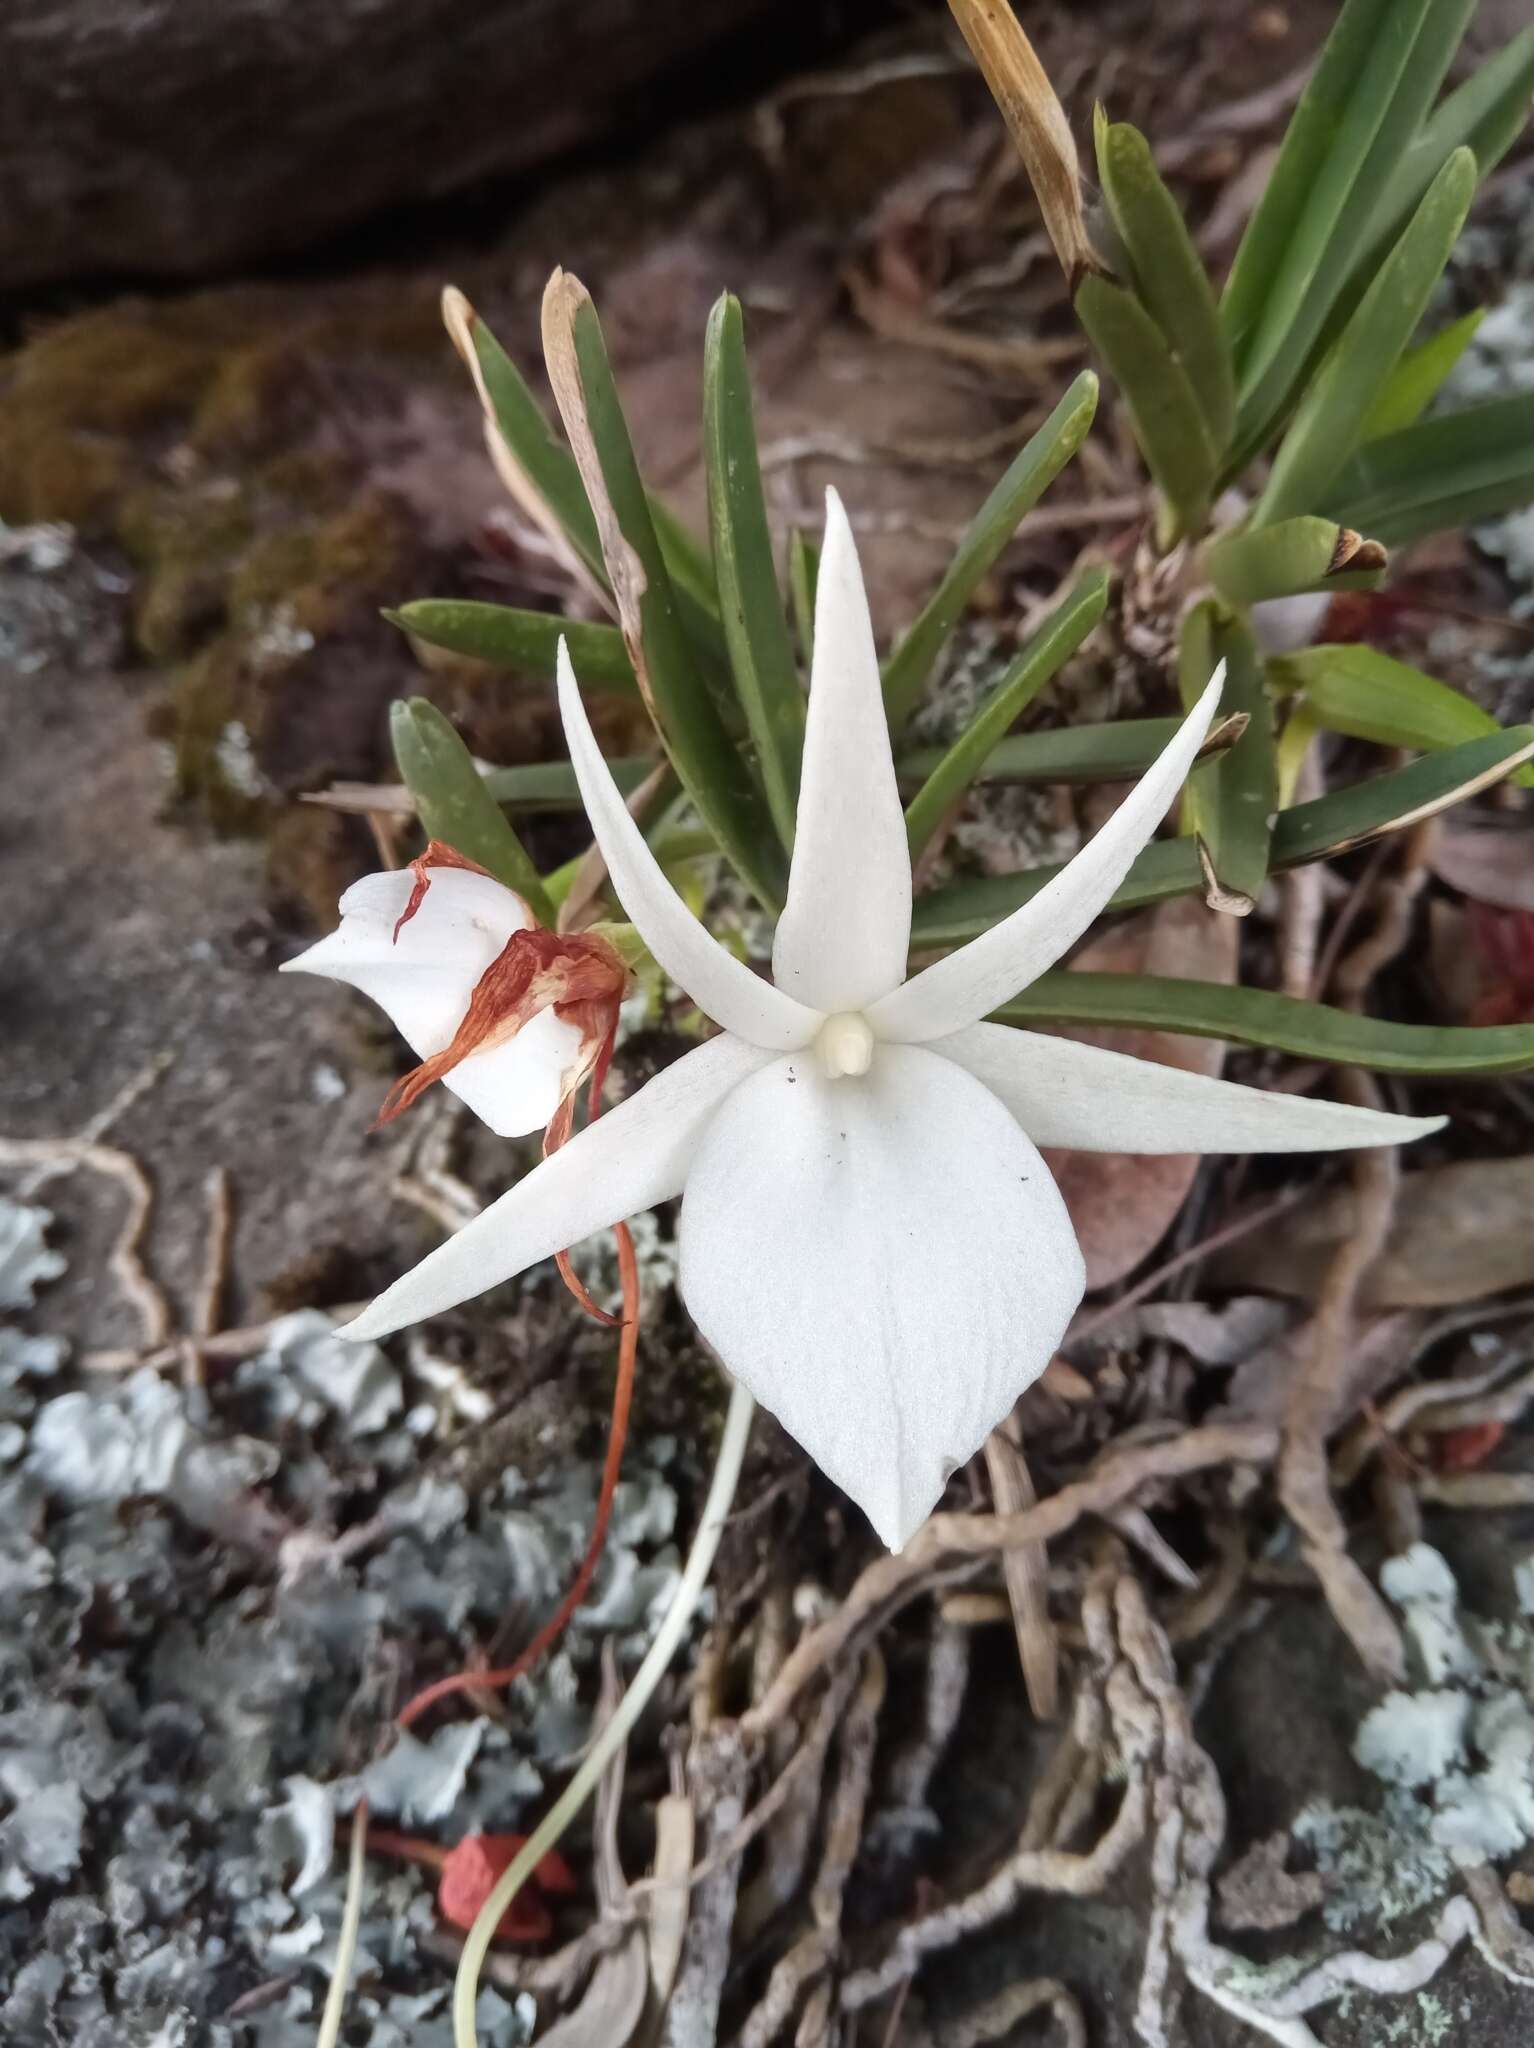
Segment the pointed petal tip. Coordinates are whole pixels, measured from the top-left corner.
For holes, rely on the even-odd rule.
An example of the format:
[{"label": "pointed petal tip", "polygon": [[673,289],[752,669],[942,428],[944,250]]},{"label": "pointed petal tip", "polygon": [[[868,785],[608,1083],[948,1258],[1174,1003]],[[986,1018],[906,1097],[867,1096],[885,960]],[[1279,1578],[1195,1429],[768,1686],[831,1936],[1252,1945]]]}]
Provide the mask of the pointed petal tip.
[{"label": "pointed petal tip", "polygon": [[1377,1142],[1414,1143],[1446,1128],[1451,1120],[1447,1114],[1427,1117],[1389,1116],[1382,1120],[1396,1127],[1398,1136],[1393,1140],[1383,1135]]},{"label": "pointed petal tip", "polygon": [[316,963],[316,956],[321,956],[335,934],[331,933],[318,940],[288,960],[279,963],[276,971],[281,974],[292,973],[302,973],[324,975],[328,973],[327,967]]},{"label": "pointed petal tip", "polygon": [[393,1333],[400,1325],[387,1316],[379,1313],[380,1303],[386,1298],[382,1297],[362,1310],[348,1322],[335,1328],[333,1334],[342,1340],[351,1343],[375,1341]]},{"label": "pointed petal tip", "polygon": [[893,1554],[900,1554],[923,1527],[942,1498],[943,1487],[921,1507],[913,1507],[897,1490],[884,1502],[863,1501],[859,1503],[881,1543]]}]

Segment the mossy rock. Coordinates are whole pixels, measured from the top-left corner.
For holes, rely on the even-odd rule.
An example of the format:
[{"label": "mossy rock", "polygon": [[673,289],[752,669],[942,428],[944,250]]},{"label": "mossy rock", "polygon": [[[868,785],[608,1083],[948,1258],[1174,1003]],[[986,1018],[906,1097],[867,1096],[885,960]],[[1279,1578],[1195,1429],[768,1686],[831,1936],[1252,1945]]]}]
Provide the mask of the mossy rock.
[{"label": "mossy rock", "polygon": [[65,520],[94,548],[119,553],[132,575],[131,651],[168,675],[152,712],[153,729],[171,748],[173,803],[192,807],[220,830],[268,830],[290,794],[339,774],[375,775],[386,767],[386,700],[415,683],[411,655],[377,613],[384,604],[441,580],[411,505],[372,480],[366,426],[400,411],[425,382],[457,393],[462,379],[440,327],[434,287],[409,281],[295,289],[239,288],[164,301],[124,300],[46,327],[0,363],[0,519],[19,524]]}]

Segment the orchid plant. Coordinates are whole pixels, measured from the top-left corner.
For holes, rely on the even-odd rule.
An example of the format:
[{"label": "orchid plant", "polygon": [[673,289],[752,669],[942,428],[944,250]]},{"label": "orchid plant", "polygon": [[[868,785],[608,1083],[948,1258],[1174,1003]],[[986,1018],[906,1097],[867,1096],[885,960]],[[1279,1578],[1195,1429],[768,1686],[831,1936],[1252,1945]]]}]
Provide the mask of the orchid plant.
[{"label": "orchid plant", "polygon": [[[1432,378],[1400,353],[1464,209],[1467,139],[1488,156],[1526,92],[1524,47],[1421,127],[1421,88],[1460,0],[1402,0],[1413,30],[1395,67],[1365,63],[1385,0],[1352,0],[1274,182],[1340,266],[1321,324],[1263,387],[1261,434],[1242,428],[1241,377],[1290,331],[1243,322],[1212,344],[1212,295],[1188,270],[1181,219],[1135,139],[1101,131],[1118,273],[1088,236],[1066,121],[1031,53],[1022,141],[1084,315],[1126,393],[1161,498],[1149,543],[1170,565],[1174,686],[1183,714],[1016,733],[1017,724],[1105,616],[1108,569],[1086,567],[946,747],[913,747],[905,729],[972,594],[1091,427],[1098,382],[1083,373],[998,479],[929,600],[879,661],[850,523],[832,493],[823,538],[791,533],[785,593],[762,489],[739,304],[726,293],[709,321],[703,375],[708,546],[644,488],[591,299],[560,271],[544,296],[544,352],[565,438],[462,294],[445,295],[446,324],[475,381],[495,470],[568,573],[584,616],[566,618],[453,598],[414,601],[392,616],[418,645],[555,678],[569,760],[484,769],[424,698],[394,706],[392,730],[404,788],[332,793],[359,810],[410,809],[428,842],[409,869],[367,876],[343,897],[340,928],[288,965],[348,982],[381,1004],[419,1058],[385,1106],[393,1115],[439,1080],[502,1136],[544,1135],[544,1159],[357,1318],[348,1334],[378,1338],[513,1278],[596,1231],[679,1194],[680,1292],[732,1389],[714,1474],[677,1595],[619,1709],[485,1903],[465,1946],[453,2007],[456,2048],[473,2048],[477,1976],[502,1912],[595,1785],[675,1653],[708,1575],[759,1398],[898,1548],[1051,1357],[1084,1290],[1082,1253],[1038,1145],[1149,1152],[1282,1151],[1404,1143],[1441,1124],[1194,1075],[1019,1027],[1060,1022],[1157,1027],[1400,1074],[1477,1075],[1534,1065],[1534,1027],[1401,1025],[1252,987],[1069,972],[1060,964],[1099,913],[1199,891],[1215,914],[1251,912],[1269,874],[1342,853],[1428,816],[1534,762],[1534,728],[1503,731],[1457,696],[1452,717],[1419,690],[1333,712],[1313,677],[1280,736],[1272,709],[1284,674],[1262,663],[1254,608],[1265,599],[1379,578],[1384,549],[1343,522],[1342,483],[1356,473],[1390,515],[1387,452],[1343,431],[1366,312],[1373,395],[1387,356],[1393,421]],[[912,888],[955,810],[985,782],[1126,782],[1132,791],[1069,864]],[[611,1110],[598,1114],[628,977],[636,968],[679,989],[718,1030]],[[1330,248],[1325,114],[1358,93],[1352,133],[1410,151],[1369,237]],[[1421,461],[1446,455],[1432,421],[1404,428],[1402,533],[1513,500],[1527,457],[1488,448],[1458,497],[1421,483]],[[1297,750],[1325,723],[1408,744],[1423,758],[1309,801],[1290,803]],[[770,980],[719,943],[683,898],[698,861],[731,868],[774,925]],[[583,807],[596,841],[586,857],[544,873],[507,816]],[[605,760],[581,693],[641,701],[659,753]],[[1227,486],[1285,432],[1261,500],[1234,507]],[[952,0],[956,14],[1018,48],[1007,9]],[[1269,270],[1285,242],[1273,201],[1258,209]],[[1148,367],[1161,395],[1137,406],[1135,371]],[[1324,485],[1305,481],[1346,442]],[[1175,802],[1181,830],[1153,836]]]},{"label": "orchid plant", "polygon": [[[566,648],[559,652],[559,706],[581,796],[614,889],[650,954],[720,1031],[556,1151],[361,1314],[343,1334],[371,1340],[443,1311],[638,1211],[682,1193],[679,1287],[695,1323],[726,1369],[774,1414],[898,1549],[1052,1356],[1085,1287],[1072,1221],[1036,1145],[1151,1152],[1252,1152],[1402,1143],[1444,1122],[1271,1093],[984,1020],[1058,961],[1104,907],[1172,802],[1210,729],[1224,677],[1217,671],[1165,750],[1093,840],[1035,897],[983,935],[907,979],[912,909],[911,862],[868,608],[848,518],[829,495],[792,861],[767,981],[719,945],[674,890],[630,813],[593,736]],[[610,1006],[621,988],[622,964],[606,941],[535,932],[527,904],[491,876],[450,868],[368,876],[343,899],[341,928],[288,966],[349,981],[377,1000],[424,1059],[417,1076],[440,1077],[497,1131],[511,1135],[554,1123],[610,1035],[599,992],[583,1024],[568,994],[595,974]],[[532,979],[518,968],[532,941],[544,966]]]}]

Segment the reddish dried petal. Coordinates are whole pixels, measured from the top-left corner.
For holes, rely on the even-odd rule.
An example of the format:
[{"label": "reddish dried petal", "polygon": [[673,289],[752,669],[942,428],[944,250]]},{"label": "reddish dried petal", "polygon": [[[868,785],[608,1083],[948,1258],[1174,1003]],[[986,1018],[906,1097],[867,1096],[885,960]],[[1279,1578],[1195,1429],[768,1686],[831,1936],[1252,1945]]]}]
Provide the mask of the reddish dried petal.
[{"label": "reddish dried petal", "polygon": [[[467,1836],[445,1855],[438,1892],[438,1907],[446,1922],[466,1930],[471,1927],[495,1885],[527,1839],[515,1833]],[[576,1881],[563,1859],[552,1853],[540,1861],[526,1886],[509,1905],[496,1931],[499,1939],[528,1943],[545,1940],[553,1930],[552,1916],[539,1893],[544,1888],[559,1896],[575,1892]]]},{"label": "reddish dried petal", "polygon": [[422,853],[409,864],[415,878],[405,911],[397,921],[392,936],[396,944],[403,926],[414,918],[430,886],[430,868],[453,868],[488,876],[487,871],[443,842],[433,839]]},{"label": "reddish dried petal", "polygon": [[420,1063],[391,1089],[376,1121],[380,1126],[400,1115],[429,1087],[469,1056],[511,1040],[531,1017],[548,1007],[582,1031],[582,1057],[568,1080],[573,1089],[602,1057],[615,1027],[627,972],[617,952],[604,940],[587,935],[560,935],[535,925],[515,933],[476,983],[463,1019],[448,1046]]}]

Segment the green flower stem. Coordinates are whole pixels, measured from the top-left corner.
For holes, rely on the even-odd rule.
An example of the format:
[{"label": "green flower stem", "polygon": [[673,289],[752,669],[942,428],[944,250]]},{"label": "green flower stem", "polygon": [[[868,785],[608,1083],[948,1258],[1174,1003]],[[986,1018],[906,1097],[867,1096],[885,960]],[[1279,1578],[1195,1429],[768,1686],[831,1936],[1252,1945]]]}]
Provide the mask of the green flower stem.
[{"label": "green flower stem", "polygon": [[455,2048],[478,2048],[475,2015],[481,1969],[491,1941],[505,1911],[543,1856],[559,1841],[636,1722],[669,1665],[702,1594],[735,1493],[754,1411],[754,1400],[739,1382],[733,1383],[722,1438],[702,1517],[675,1597],[629,1689],[571,1781],[492,1890],[467,1936],[455,1984],[452,2009]]}]

